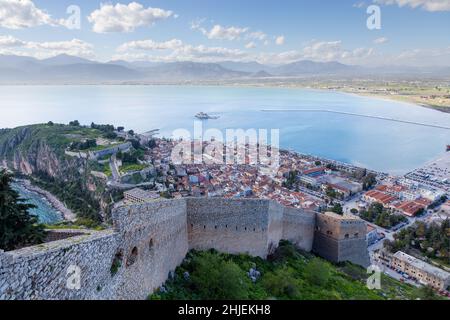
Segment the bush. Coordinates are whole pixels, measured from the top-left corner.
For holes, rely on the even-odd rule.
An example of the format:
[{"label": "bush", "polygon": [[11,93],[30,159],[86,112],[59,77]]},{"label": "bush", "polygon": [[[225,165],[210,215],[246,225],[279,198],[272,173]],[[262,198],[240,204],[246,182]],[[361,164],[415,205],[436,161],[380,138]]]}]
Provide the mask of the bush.
[{"label": "bush", "polygon": [[269,294],[275,297],[287,297],[292,299],[299,295],[299,289],[297,284],[298,282],[295,278],[291,269],[287,267],[282,267],[284,268],[274,271],[276,272],[266,274],[262,280],[262,284]]},{"label": "bush", "polygon": [[199,295],[205,299],[219,300],[223,299],[232,300],[237,300],[248,299],[248,290],[250,286],[250,282],[246,275],[234,262],[225,260],[216,254],[209,252],[204,252],[194,257],[192,261],[193,271],[191,275],[192,284],[196,289]]},{"label": "bush", "polygon": [[324,286],[328,283],[330,276],[330,267],[323,261],[317,258],[313,258],[309,263],[305,269],[305,276],[308,281],[315,285],[320,286]]}]

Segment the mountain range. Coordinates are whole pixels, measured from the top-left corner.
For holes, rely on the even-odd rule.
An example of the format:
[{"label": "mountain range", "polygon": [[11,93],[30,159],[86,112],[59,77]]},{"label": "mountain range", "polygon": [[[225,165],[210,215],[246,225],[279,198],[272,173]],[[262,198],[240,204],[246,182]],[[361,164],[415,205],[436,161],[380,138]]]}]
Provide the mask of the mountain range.
[{"label": "mountain range", "polygon": [[78,57],[63,54],[51,58],[40,60],[26,56],[0,55],[0,83],[64,83],[131,82],[167,82],[242,79],[306,77],[337,77],[396,75],[414,75],[450,77],[450,68],[430,68],[396,67],[373,68],[343,64],[338,62],[318,62],[307,60],[303,60],[283,65],[266,65],[255,62],[243,62],[225,61],[216,63],[180,62],[161,63],[141,61],[133,62],[118,60],[102,63]]}]

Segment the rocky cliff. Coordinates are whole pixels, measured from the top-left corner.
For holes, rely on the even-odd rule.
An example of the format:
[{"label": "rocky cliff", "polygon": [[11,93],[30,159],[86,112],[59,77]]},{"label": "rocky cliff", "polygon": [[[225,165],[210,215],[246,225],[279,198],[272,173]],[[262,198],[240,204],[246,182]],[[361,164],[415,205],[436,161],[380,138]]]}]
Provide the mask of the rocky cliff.
[{"label": "rocky cliff", "polygon": [[100,210],[99,203],[106,205],[103,199],[104,182],[90,175],[89,164],[87,160],[65,155],[65,150],[72,142],[84,138],[86,134],[93,135],[92,129],[52,124],[41,124],[0,130],[0,164],[16,172],[27,176],[41,186],[53,193],[81,216],[96,217],[95,211]]}]

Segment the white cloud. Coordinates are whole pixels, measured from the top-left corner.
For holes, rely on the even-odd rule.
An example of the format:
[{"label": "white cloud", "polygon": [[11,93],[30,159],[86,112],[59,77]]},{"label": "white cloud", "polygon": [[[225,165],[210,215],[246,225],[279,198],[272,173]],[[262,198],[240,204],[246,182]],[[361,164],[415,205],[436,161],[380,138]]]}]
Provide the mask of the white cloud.
[{"label": "white cloud", "polygon": [[[184,61],[207,62],[217,62],[226,60],[237,61],[257,61],[262,63],[277,64],[290,63],[298,60],[307,59],[319,61],[330,61],[337,60],[345,62],[356,62],[360,59],[366,59],[373,54],[373,49],[367,48],[359,48],[352,50],[347,50],[342,47],[341,41],[322,42],[316,41],[312,41],[306,44],[303,48],[279,53],[253,53],[249,51],[219,47],[210,47],[202,45],[196,46],[185,44],[179,40],[173,39],[173,40],[162,42],[156,42],[152,40],[135,41],[122,44],[117,49],[117,54],[112,58],[116,60],[120,59],[129,61],[136,60],[159,61]],[[246,49],[250,49],[255,48],[257,44],[252,41],[245,45]]]},{"label": "white cloud", "polygon": [[61,54],[65,54],[82,57],[89,58],[95,57],[93,45],[78,39],[73,39],[69,41],[41,42],[25,41],[9,36],[0,36],[0,53],[4,54],[25,55],[37,58],[47,58]]},{"label": "white cloud", "polygon": [[25,42],[15,38],[9,35],[10,36],[0,36],[0,48],[11,47],[20,47],[25,45]]},{"label": "white cloud", "polygon": [[247,38],[253,39],[261,41],[263,41],[267,38],[267,34],[261,31],[255,31],[257,32],[252,32],[247,35]]},{"label": "white cloud", "polygon": [[11,29],[20,29],[44,25],[56,25],[59,23],[52,19],[50,15],[44,11],[36,7],[34,3],[30,0],[0,0],[0,27]]},{"label": "white cloud", "polygon": [[[247,53],[238,49],[232,49],[221,47],[210,47],[202,45],[194,46],[189,44],[185,44],[181,41],[176,39],[164,42],[156,42],[152,40],[135,41],[122,44],[117,49],[118,54],[113,57],[114,61],[119,59],[131,61],[136,60],[159,61],[171,62],[176,61],[212,62],[227,60],[237,60],[244,59]],[[162,50],[170,51],[165,55],[159,55]],[[158,54],[153,54],[158,51]]]},{"label": "white cloud", "polygon": [[342,44],[342,41],[312,41],[303,48],[302,53],[304,58],[319,61],[338,61],[350,63],[354,63],[360,60],[368,58],[374,54],[374,50],[371,48],[367,48],[345,49]]},{"label": "white cloud", "polygon": [[248,28],[243,28],[231,26],[232,27],[224,27],[220,25],[215,25],[210,31],[206,31],[204,28],[200,29],[209,39],[213,39],[226,40],[232,41],[233,40],[240,39],[248,30]]},{"label": "white cloud", "polygon": [[417,8],[421,8],[425,10],[430,12],[445,11],[450,11],[450,0],[374,0],[375,3],[387,5],[397,5],[400,7],[408,6],[414,9]]},{"label": "white cloud", "polygon": [[406,50],[397,55],[393,55],[390,59],[391,63],[394,63],[400,65],[428,66],[444,66],[448,67],[450,64],[450,46],[445,48],[416,49]]},{"label": "white cloud", "polygon": [[115,6],[111,4],[102,4],[100,8],[92,12],[88,17],[89,22],[93,23],[93,31],[98,33],[119,32],[133,32],[137,27],[146,26],[151,26],[157,21],[166,19],[173,15],[173,11],[168,11],[158,8],[145,7],[139,3],[135,2],[132,2],[127,5],[118,3]]},{"label": "white cloud", "polygon": [[284,44],[285,42],[285,37],[283,36],[278,36],[277,38],[276,36],[275,42],[278,46],[279,44],[279,46]]},{"label": "white cloud", "polygon": [[388,40],[386,37],[381,37],[376,39],[373,42],[376,44],[383,44],[389,41]]},{"label": "white cloud", "polygon": [[358,9],[362,8],[366,6],[366,3],[364,2],[357,2],[359,3],[354,3],[353,6],[354,8],[358,8]]},{"label": "white cloud", "polygon": [[214,40],[226,40],[231,41],[244,39],[251,42],[260,41],[264,43],[264,44],[268,44],[268,35],[261,31],[251,31],[249,27],[239,27],[235,26],[225,27],[221,25],[217,24],[215,25],[209,30],[202,26],[206,19],[197,19],[191,23],[191,29],[200,31],[203,34],[209,39]]},{"label": "white cloud", "polygon": [[177,39],[173,39],[168,41],[162,42],[156,42],[152,40],[133,41],[122,44],[117,50],[119,52],[124,52],[128,50],[166,50],[170,49],[174,50],[183,46],[183,42]]}]

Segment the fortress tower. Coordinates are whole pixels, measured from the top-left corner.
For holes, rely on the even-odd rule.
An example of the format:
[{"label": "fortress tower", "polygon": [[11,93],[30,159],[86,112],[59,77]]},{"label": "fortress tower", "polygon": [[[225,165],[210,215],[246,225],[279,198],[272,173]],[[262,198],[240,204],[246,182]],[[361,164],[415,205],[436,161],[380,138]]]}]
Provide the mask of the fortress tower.
[{"label": "fortress tower", "polygon": [[335,263],[347,261],[364,266],[370,266],[370,260],[367,249],[366,234],[366,223],[362,220],[356,217],[348,215],[339,215],[331,212],[321,214],[317,214],[316,224],[314,237],[313,252],[326,259]]}]

